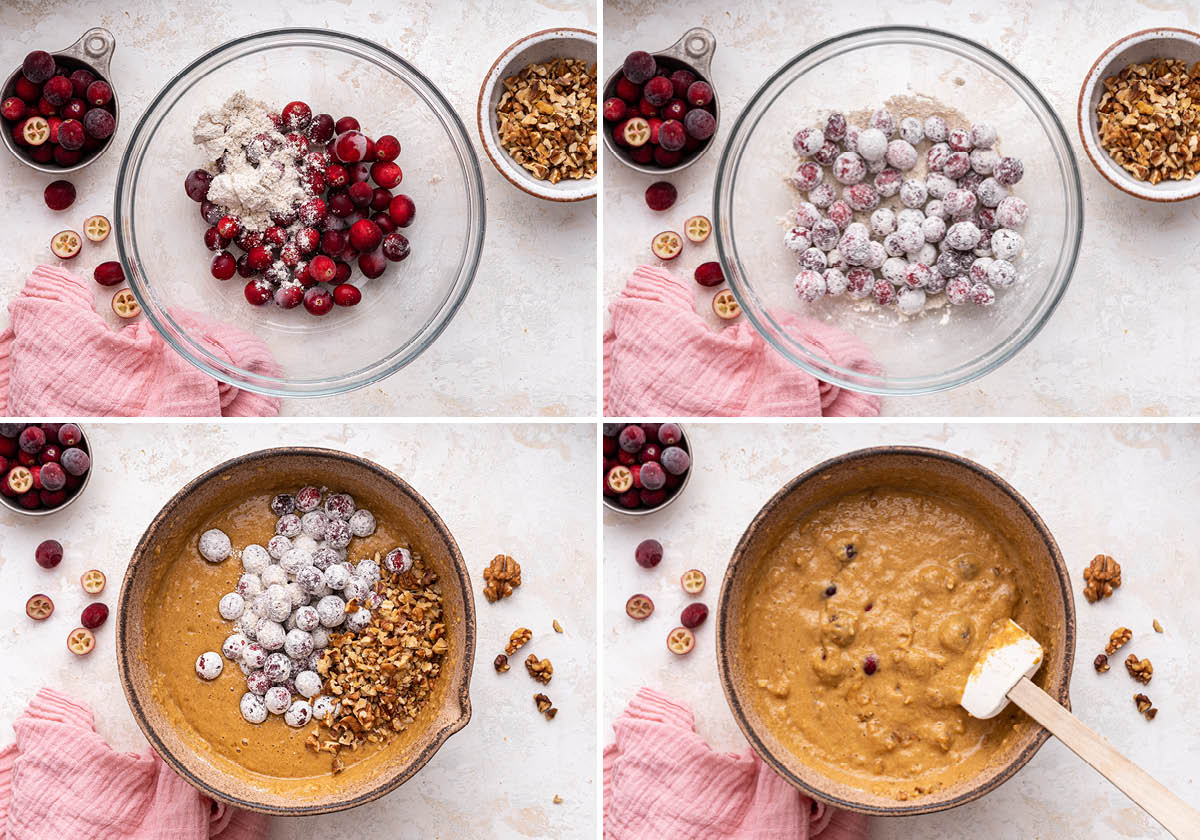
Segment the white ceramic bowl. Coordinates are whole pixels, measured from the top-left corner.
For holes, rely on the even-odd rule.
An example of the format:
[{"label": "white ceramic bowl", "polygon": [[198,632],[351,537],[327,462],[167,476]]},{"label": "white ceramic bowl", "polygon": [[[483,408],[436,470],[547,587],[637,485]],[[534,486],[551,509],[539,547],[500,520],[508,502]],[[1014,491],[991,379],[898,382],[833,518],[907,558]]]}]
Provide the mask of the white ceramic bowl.
[{"label": "white ceramic bowl", "polygon": [[1135,32],[1117,41],[1106,49],[1092,66],[1082,85],[1078,102],[1078,126],[1082,144],[1091,162],[1105,179],[1124,192],[1145,200],[1160,202],[1184,201],[1200,195],[1200,177],[1189,180],[1169,180],[1154,184],[1138,180],[1114,162],[1110,155],[1100,145],[1096,115],[1096,109],[1104,90],[1104,80],[1118,73],[1130,64],[1143,63],[1156,58],[1178,59],[1191,64],[1200,60],[1200,34],[1187,30],[1163,27]]},{"label": "white ceramic bowl", "polygon": [[529,194],[548,201],[571,202],[596,198],[600,178],[563,180],[556,184],[536,179],[526,170],[516,164],[500,144],[495,115],[498,102],[504,90],[503,79],[518,73],[528,65],[558,58],[583,59],[595,65],[597,61],[596,34],[587,30],[571,28],[557,28],[535,32],[518,40],[502,52],[492,65],[481,87],[477,105],[477,120],[480,137],[489,158],[501,175],[516,187]]}]

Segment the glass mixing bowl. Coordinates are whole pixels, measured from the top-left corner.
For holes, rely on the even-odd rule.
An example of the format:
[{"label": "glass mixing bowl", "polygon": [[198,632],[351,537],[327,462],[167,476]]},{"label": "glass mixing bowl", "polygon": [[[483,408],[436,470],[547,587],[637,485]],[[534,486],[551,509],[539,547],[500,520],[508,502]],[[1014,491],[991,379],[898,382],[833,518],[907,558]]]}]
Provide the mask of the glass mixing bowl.
[{"label": "glass mixing bowl", "polygon": [[[1076,160],[1063,127],[1047,101],[1023,74],[994,52],[957,35],[914,27],[878,27],[851,32],[819,43],[788,62],[760,87],[737,118],[717,170],[713,200],[718,250],[725,274],[747,317],[773,347],[817,378],[856,390],[888,395],[926,393],[955,387],[986,374],[1013,356],[1042,329],[1065,291],[1079,253],[1083,222],[1082,195]],[[941,112],[953,128],[988,121],[998,130],[998,151],[1024,159],[1025,175],[1011,191],[1029,204],[1025,254],[1018,263],[1018,284],[998,292],[995,305],[930,309],[906,320],[895,311],[841,297],[804,304],[792,287],[799,265],[782,243],[787,213],[802,197],[784,180],[797,166],[790,139],[801,126],[821,124],[829,111],[843,111],[851,124],[865,125],[866,115],[885,104],[899,118]],[[799,313],[843,329],[863,341],[883,370],[871,376],[833,363],[812,349],[794,327],[790,330],[779,319],[785,313]]]},{"label": "glass mixing bowl", "polygon": [[[176,351],[210,375],[241,388],[282,396],[315,396],[342,393],[381,380],[413,360],[437,338],[463,302],[479,264],[485,225],[483,182],[476,157],[463,124],[444,97],[426,77],[399,56],[364,39],[325,30],[287,29],[264,32],[231,41],[197,58],[167,83],[136,125],[118,171],[115,223],[119,253],[131,286],[148,319]],[[390,265],[381,277],[368,281],[355,266],[352,281],[363,289],[363,302],[314,318],[301,307],[286,311],[270,303],[256,308],[245,302],[241,277],[219,282],[208,270],[212,256],[201,240],[207,226],[182,188],[186,173],[208,162],[192,140],[192,128],[201,114],[217,108],[238,89],[279,108],[293,99],[308,102],[315,113],[356,116],[368,135],[394,134],[401,140],[404,180],[396,191],[411,195],[417,207],[416,222],[403,231],[412,243],[411,257]],[[186,330],[179,317],[189,311],[262,338],[284,373],[270,377],[252,365],[234,365],[212,339]]]}]

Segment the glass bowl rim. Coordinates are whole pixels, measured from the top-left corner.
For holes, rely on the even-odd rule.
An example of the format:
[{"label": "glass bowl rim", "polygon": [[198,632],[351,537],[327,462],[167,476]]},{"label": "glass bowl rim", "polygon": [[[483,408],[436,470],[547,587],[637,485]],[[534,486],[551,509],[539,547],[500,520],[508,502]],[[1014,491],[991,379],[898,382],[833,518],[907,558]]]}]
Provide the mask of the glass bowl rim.
[{"label": "glass bowl rim", "polygon": [[114,229],[124,231],[126,192],[132,211],[132,159],[135,148],[140,146],[152,114],[162,105],[169,92],[190,79],[198,67],[219,56],[251,44],[256,47],[239,58],[277,47],[283,39],[298,37],[312,39],[306,46],[349,53],[344,44],[400,66],[416,80],[418,89],[445,129],[462,165],[469,219],[467,248],[461,266],[443,304],[412,339],[383,360],[377,360],[348,373],[316,379],[292,380],[237,369],[240,376],[225,371],[211,353],[195,343],[182,328],[167,326],[175,320],[158,312],[141,286],[137,273],[128,269],[133,262],[121,234],[116,237],[118,258],[127,272],[127,282],[148,321],[174,352],[216,380],[247,391],[279,397],[316,397],[336,395],[366,387],[388,377],[418,358],[443,332],[456,315],[471,289],[481,260],[486,230],[486,197],[483,178],[475,150],[462,119],[441,90],[425,74],[386,46],[343,31],[305,27],[285,27],[255,32],[224,41],[189,62],[162,85],[139,116],[122,153],[114,191]]},{"label": "glass bowl rim", "polygon": [[[997,52],[962,35],[928,27],[904,25],[885,25],[855,29],[821,40],[786,61],[759,85],[737,114],[718,163],[713,190],[713,210],[718,255],[730,287],[755,331],[776,351],[819,380],[854,391],[885,396],[922,395],[959,387],[995,371],[1033,340],[1051,318],[1068,287],[1078,261],[1084,225],[1084,201],[1078,162],[1065,128],[1053,106],[1027,76]],[[1053,279],[1019,329],[981,354],[946,371],[918,376],[890,378],[883,374],[866,374],[823,360],[815,361],[784,346],[752,303],[754,292],[742,285],[741,274],[728,268],[739,264],[730,257],[736,250],[731,239],[727,242],[727,225],[722,224],[722,191],[729,188],[735,178],[734,157],[743,151],[754,124],[767,112],[753,113],[767,91],[799,64],[833,46],[850,44],[852,50],[866,46],[906,45],[927,48],[933,46],[917,38],[939,41],[968,58],[984,57],[1015,77],[1017,92],[1034,113],[1041,109],[1041,125],[1052,138],[1057,134],[1060,167],[1063,174],[1066,223],[1075,215],[1075,224],[1067,230],[1066,246],[1070,250],[1064,264],[1061,257]],[[890,40],[865,43],[879,35],[893,36]],[[742,149],[735,149],[735,141],[740,140]],[[982,68],[995,75],[991,68]]]}]

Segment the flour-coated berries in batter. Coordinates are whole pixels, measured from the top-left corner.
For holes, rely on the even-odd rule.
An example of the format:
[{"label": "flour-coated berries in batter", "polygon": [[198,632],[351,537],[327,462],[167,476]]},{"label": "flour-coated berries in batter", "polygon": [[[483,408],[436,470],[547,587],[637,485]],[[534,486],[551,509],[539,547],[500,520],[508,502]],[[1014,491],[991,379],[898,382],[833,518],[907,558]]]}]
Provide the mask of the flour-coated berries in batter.
[{"label": "flour-coated berries in batter", "polygon": [[898,125],[898,133],[899,137],[914,146],[920,144],[925,138],[924,128],[921,120],[911,116],[901,119]]},{"label": "flour-coated berries in batter", "polygon": [[835,180],[844,185],[859,183],[866,177],[867,171],[866,163],[863,157],[855,151],[845,151],[835,159],[832,169]]},{"label": "flour-coated berries in batter", "polygon": [[213,651],[203,652],[197,659],[195,666],[196,672],[198,676],[207,681],[215,680],[221,673],[223,669],[223,661],[220,655]]},{"label": "flour-coated berries in batter", "polygon": [[926,150],[926,167],[929,172],[941,172],[950,156],[953,152],[948,145],[944,143],[935,143]]},{"label": "flour-coated berries in batter", "polygon": [[261,669],[265,664],[268,654],[264,647],[259,642],[250,642],[243,648],[241,656],[241,661],[247,668],[254,669]]},{"label": "flour-coated berries in batter", "polygon": [[248,572],[240,576],[238,582],[235,587],[235,591],[247,601],[251,600],[264,591],[261,579],[258,574]]},{"label": "flour-coated berries in batter", "polygon": [[887,152],[888,140],[884,132],[877,128],[872,127],[863,130],[858,137],[856,150],[863,160],[869,162],[884,160]]},{"label": "flour-coated berries in batter", "polygon": [[822,275],[826,288],[826,294],[831,297],[838,297],[845,293],[848,285],[848,281],[845,274],[839,269],[835,268],[828,268]]},{"label": "flour-coated berries in batter", "polygon": [[266,651],[277,651],[282,648],[286,637],[286,632],[281,624],[274,620],[264,619],[259,625],[257,633],[258,642]]},{"label": "flour-coated berries in batter", "polygon": [[295,537],[302,533],[302,526],[300,516],[293,513],[279,517],[276,524],[276,534],[291,538]]},{"label": "flour-coated berries in batter", "polygon": [[292,665],[291,660],[286,654],[279,652],[269,654],[263,668],[264,672],[274,685],[282,684],[292,676]]},{"label": "flour-coated berries in batter", "polygon": [[322,682],[320,676],[312,670],[303,670],[298,673],[295,678],[295,685],[298,693],[305,698],[312,698],[320,694],[322,687]]},{"label": "flour-coated berries in batter", "polygon": [[234,633],[227,637],[222,644],[222,653],[230,662],[241,662],[242,654],[249,641],[242,633]]},{"label": "flour-coated berries in batter", "polygon": [[951,191],[957,187],[955,180],[941,173],[932,173],[927,176],[924,183],[929,198],[941,200]]},{"label": "flour-coated berries in batter", "polygon": [[917,164],[918,154],[916,148],[905,139],[894,139],[888,143],[885,157],[889,166],[901,171],[911,170]]},{"label": "flour-coated berries in batter", "polygon": [[311,634],[297,627],[288,632],[285,638],[284,651],[290,659],[302,659],[308,657],[314,650]]},{"label": "flour-coated berries in batter", "polygon": [[305,726],[312,720],[312,709],[310,705],[307,701],[297,700],[292,703],[284,714],[284,720],[287,725],[294,728],[300,728]]},{"label": "flour-coated berries in batter", "polygon": [[802,157],[809,157],[818,152],[824,144],[825,140],[823,131],[819,128],[805,127],[796,132],[792,142],[794,151]]},{"label": "flour-coated berries in batter", "polygon": [[1029,208],[1026,202],[1019,197],[1010,195],[1001,200],[995,209],[994,216],[995,221],[1001,228],[1013,229],[1023,227],[1028,218]]},{"label": "flour-coated berries in batter", "polygon": [[218,603],[218,611],[222,618],[233,621],[239,618],[243,613],[245,609],[245,601],[243,597],[236,592],[232,592],[223,596]]},{"label": "flour-coated berries in batter", "polygon": [[325,720],[328,716],[337,712],[338,706],[336,702],[330,697],[322,695],[316,698],[312,702],[313,717],[318,720]]},{"label": "flour-coated berries in batter", "polygon": [[277,560],[282,557],[283,553],[292,548],[291,538],[278,534],[270,538],[266,547],[270,557]]},{"label": "flour-coated berries in batter", "polygon": [[927,216],[922,222],[921,227],[926,243],[935,243],[939,242],[943,239],[947,229],[946,223],[942,218],[935,216]]},{"label": "flour-coated berries in batter", "polygon": [[951,218],[961,220],[969,218],[976,210],[977,198],[973,193],[964,189],[953,189],[941,200],[944,208]]},{"label": "flour-coated berries in batter", "polygon": [[266,708],[269,713],[278,715],[284,713],[288,708],[292,701],[292,695],[288,688],[282,685],[274,685],[267,689],[263,697],[263,701]]},{"label": "flour-coated berries in batter", "polygon": [[956,180],[961,178],[967,174],[971,168],[969,155],[965,152],[955,151],[948,156],[941,170],[941,174],[948,178]]},{"label": "flour-coated berries in batter", "polygon": [[323,539],[325,529],[329,521],[329,517],[322,510],[316,510],[305,513],[301,518],[301,527],[304,534],[316,540]]},{"label": "flour-coated berries in batter", "polygon": [[347,521],[351,532],[354,537],[363,538],[369,537],[375,532],[377,525],[375,517],[371,511],[364,509],[356,509],[349,517]]},{"label": "flour-coated berries in batter", "polygon": [[912,316],[920,313],[924,308],[926,301],[926,291],[921,288],[904,288],[900,290],[897,300],[897,307],[898,311],[907,316]]},{"label": "flour-coated berries in batter", "polygon": [[1016,232],[1005,228],[1000,228],[992,233],[991,240],[991,250],[996,258],[1010,261],[1019,256],[1024,251],[1024,238]]},{"label": "flour-coated berries in batter", "polygon": [[893,115],[885,108],[881,108],[873,112],[868,122],[868,128],[878,130],[887,138],[892,138],[896,132],[896,121]]},{"label": "flour-coated berries in batter", "polygon": [[295,500],[296,510],[302,513],[308,512],[316,509],[320,504],[322,496],[321,490],[313,486],[305,486],[298,491],[295,495]]},{"label": "flour-coated berries in batter", "polygon": [[321,598],[316,607],[322,626],[326,628],[334,628],[343,624],[345,619],[345,610],[346,602],[339,596],[332,595]]},{"label": "flour-coated berries in batter", "polygon": [[985,284],[977,284],[971,287],[970,298],[971,302],[979,306],[991,306],[995,301],[995,292],[991,287]]},{"label": "flour-coated berries in batter", "polygon": [[872,271],[864,267],[856,267],[846,273],[847,286],[846,293],[851,299],[862,300],[869,297],[873,294],[876,277]]},{"label": "flour-coated berries in batter", "polygon": [[969,160],[972,171],[982,176],[986,176],[992,174],[996,165],[1000,159],[998,153],[992,149],[977,149],[972,150],[969,154]]},{"label": "flour-coated berries in batter", "polygon": [[270,564],[271,558],[266,548],[257,544],[250,544],[241,550],[241,559],[244,571],[248,573],[258,574]]},{"label": "flour-coated berries in batter", "polygon": [[794,286],[799,299],[809,303],[815,302],[824,296],[826,292],[825,280],[821,274],[812,270],[806,269],[799,272],[795,277]]},{"label": "flour-coated berries in batter", "polygon": [[222,530],[213,528],[208,530],[201,534],[198,543],[198,548],[201,555],[205,560],[211,563],[219,563],[228,558],[232,551],[232,545],[229,537]]},{"label": "flour-coated berries in batter", "polygon": [[986,274],[986,280],[988,284],[997,288],[1006,288],[1012,285],[1016,279],[1016,270],[1014,265],[1006,259],[993,259],[987,267]]},{"label": "flour-coated berries in batter", "polygon": [[[247,689],[252,693],[262,697],[271,686],[270,680],[261,669],[246,672],[245,676]],[[242,665],[244,672],[246,666]]]},{"label": "flour-coated berries in batter", "polygon": [[262,698],[256,694],[247,691],[242,697],[240,701],[240,710],[243,718],[248,722],[252,724],[261,724],[267,719],[268,713]]},{"label": "flour-coated berries in batter", "polygon": [[890,282],[883,278],[877,278],[874,285],[873,292],[873,296],[876,303],[881,306],[895,306],[898,300],[898,291]]}]

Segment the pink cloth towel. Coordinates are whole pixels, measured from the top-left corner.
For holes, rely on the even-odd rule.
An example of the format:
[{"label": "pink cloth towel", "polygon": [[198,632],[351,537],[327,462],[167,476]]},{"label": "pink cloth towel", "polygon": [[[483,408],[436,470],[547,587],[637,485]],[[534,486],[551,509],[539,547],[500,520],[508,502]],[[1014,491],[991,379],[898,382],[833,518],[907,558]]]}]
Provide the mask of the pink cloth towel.
[{"label": "pink cloth towel", "polygon": [[16,742],[0,752],[0,840],[265,840],[269,818],[213,802],[174,773],[152,750],[148,755],[114,752],[95,731],[90,709],[51,689],[41,689],[15,724]]},{"label": "pink cloth towel", "polygon": [[835,809],[807,798],[766,765],[755,752],[718,754],[695,732],[692,714],[686,707],[649,688],[642,688],[614,724],[615,742],[605,748],[603,758],[604,834],[605,840],[810,840],[867,840],[868,822],[865,816]]},{"label": "pink cloth towel", "polygon": [[[170,348],[149,322],[142,318],[114,332],[94,309],[91,286],[62,269],[43,265],[36,267],[21,293],[10,302],[11,326],[0,335],[0,405],[7,416],[276,416],[281,400],[245,391],[211,378]],[[278,376],[281,372],[263,341],[245,332],[186,312],[173,312],[182,329],[234,365],[266,375]]]},{"label": "pink cloth towel", "polygon": [[[881,399],[818,381],[772,348],[746,319],[716,332],[694,311],[690,288],[663,268],[637,267],[620,296],[611,304],[611,326],[604,335],[604,413],[609,416],[878,416]],[[804,334],[808,345],[827,360],[861,372],[878,373],[880,369],[860,341],[837,328],[790,313],[776,316],[792,335]]]}]

